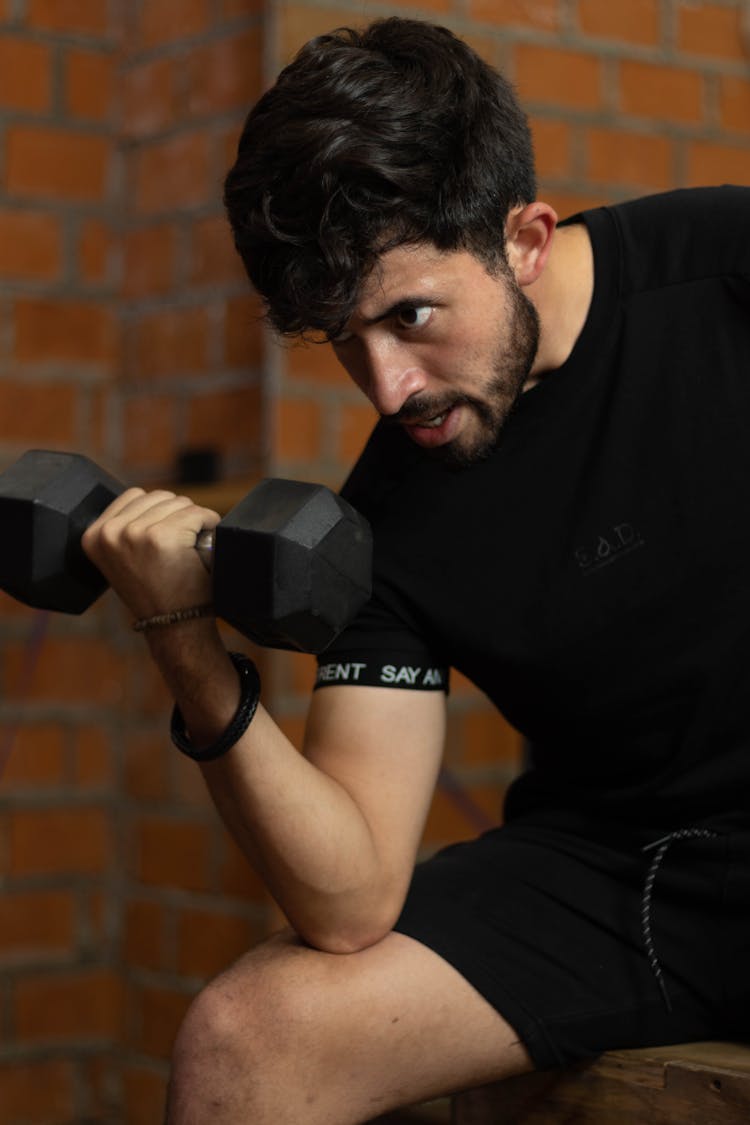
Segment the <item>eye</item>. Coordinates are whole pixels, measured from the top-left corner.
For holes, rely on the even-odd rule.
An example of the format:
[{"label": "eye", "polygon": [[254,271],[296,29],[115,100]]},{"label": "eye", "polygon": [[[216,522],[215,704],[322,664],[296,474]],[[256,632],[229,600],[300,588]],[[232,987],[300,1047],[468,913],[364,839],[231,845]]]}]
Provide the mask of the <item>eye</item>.
[{"label": "eye", "polygon": [[429,321],[433,312],[433,307],[428,305],[422,306],[405,306],[396,312],[396,319],[400,327],[407,329],[412,329],[424,327]]},{"label": "eye", "polygon": [[353,333],[349,331],[344,330],[336,336],[331,338],[330,342],[334,347],[345,344],[353,338]]}]

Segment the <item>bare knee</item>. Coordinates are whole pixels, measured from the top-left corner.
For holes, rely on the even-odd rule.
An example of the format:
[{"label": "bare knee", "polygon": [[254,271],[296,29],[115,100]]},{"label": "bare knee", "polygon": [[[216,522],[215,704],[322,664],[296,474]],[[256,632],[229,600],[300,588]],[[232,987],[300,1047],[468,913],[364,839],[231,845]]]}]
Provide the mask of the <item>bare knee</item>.
[{"label": "bare knee", "polygon": [[174,1046],[167,1118],[168,1125],[200,1125],[251,1121],[278,1123],[287,1119],[286,1114],[307,1081],[314,1082],[314,1051],[324,1037],[324,1029],[315,1025],[324,1007],[314,1002],[314,983],[299,978],[293,954],[289,956],[283,942],[276,941],[262,948],[216,979],[195,998],[181,1026]]}]

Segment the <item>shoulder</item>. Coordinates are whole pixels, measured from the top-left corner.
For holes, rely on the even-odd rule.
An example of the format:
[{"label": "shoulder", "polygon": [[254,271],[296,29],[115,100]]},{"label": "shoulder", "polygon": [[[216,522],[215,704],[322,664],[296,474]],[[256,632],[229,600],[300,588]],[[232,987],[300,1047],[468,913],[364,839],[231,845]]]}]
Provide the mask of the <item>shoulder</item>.
[{"label": "shoulder", "polygon": [[677,190],[609,206],[597,212],[587,213],[583,218],[593,224],[609,222],[619,243],[622,265],[621,281],[625,290],[638,291],[718,277],[750,275],[750,187],[725,185],[721,186]]}]

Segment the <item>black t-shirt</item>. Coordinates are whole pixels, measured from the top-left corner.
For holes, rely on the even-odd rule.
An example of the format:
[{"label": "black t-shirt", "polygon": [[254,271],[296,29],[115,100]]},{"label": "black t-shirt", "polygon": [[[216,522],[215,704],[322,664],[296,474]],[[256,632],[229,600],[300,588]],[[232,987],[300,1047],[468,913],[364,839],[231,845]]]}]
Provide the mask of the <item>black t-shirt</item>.
[{"label": "black t-shirt", "polygon": [[593,813],[676,826],[750,817],[750,189],[727,187],[680,191],[583,213],[594,249],[595,285],[587,322],[567,362],[522,396],[490,458],[458,472],[429,459],[397,428],[378,424],[343,493],[372,523],[375,541],[373,598],[361,615],[320,658],[319,683],[381,683],[417,689],[446,687],[446,666],[458,668],[488,696],[533,746],[533,767],[511,789],[505,812],[509,818],[544,810],[570,818]]}]

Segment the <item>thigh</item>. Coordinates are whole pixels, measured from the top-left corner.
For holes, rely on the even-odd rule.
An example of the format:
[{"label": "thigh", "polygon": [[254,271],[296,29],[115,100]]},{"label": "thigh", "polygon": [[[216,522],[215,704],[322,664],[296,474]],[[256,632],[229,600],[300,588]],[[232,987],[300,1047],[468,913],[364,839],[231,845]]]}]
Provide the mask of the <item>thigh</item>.
[{"label": "thigh", "polygon": [[[196,1088],[211,1080],[243,1110],[236,1120],[315,1123],[364,1122],[389,1110],[531,1069],[530,1060],[516,1033],[462,976],[441,957],[410,937],[394,933],[364,951],[343,955],[322,953],[304,945],[287,931],[247,954],[214,982],[198,1001],[180,1036],[182,1048],[193,1052],[202,1044],[206,1073],[192,1083]],[[219,1038],[210,1028],[222,1027]]]},{"label": "thigh", "polygon": [[652,934],[644,930],[645,883],[652,855],[640,849],[654,837],[644,832],[602,831],[599,838],[526,825],[509,825],[470,843],[449,848],[418,868],[397,929],[426,943],[453,964],[518,1032],[538,1069],[589,1059],[611,1048],[647,1046],[714,1037],[723,1025],[715,1001],[720,994],[717,924],[725,862],[725,843],[720,839],[677,842],[660,867],[647,914]]}]

